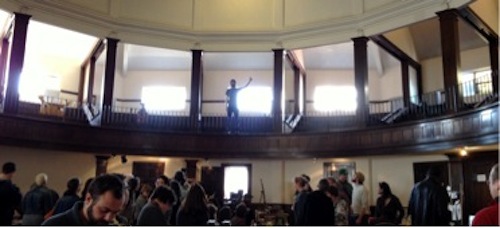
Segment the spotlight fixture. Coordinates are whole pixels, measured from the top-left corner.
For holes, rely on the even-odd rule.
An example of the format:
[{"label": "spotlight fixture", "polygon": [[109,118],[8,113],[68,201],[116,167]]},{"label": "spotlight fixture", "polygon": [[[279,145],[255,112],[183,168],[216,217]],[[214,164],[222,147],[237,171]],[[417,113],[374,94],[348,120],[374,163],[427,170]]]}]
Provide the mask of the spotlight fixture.
[{"label": "spotlight fixture", "polygon": [[123,164],[127,163],[128,159],[127,159],[126,155],[121,155],[121,163]]}]

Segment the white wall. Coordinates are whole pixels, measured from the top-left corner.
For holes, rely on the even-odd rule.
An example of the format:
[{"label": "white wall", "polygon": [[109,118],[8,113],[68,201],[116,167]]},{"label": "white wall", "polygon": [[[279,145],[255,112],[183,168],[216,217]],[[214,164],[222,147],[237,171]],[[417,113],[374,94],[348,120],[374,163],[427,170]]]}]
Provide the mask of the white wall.
[{"label": "white wall", "polygon": [[379,80],[379,86],[374,88],[372,86],[370,89],[370,93],[374,90],[378,91],[379,96],[379,100],[388,100],[393,98],[402,97],[403,95],[401,68],[399,63],[398,65],[389,67],[385,69],[384,74]]},{"label": "white wall", "polygon": [[399,29],[391,31],[385,34],[386,37],[393,43],[402,50],[409,56],[414,59],[418,60],[413,39],[410,31],[408,27],[404,27]]},{"label": "white wall", "polygon": [[[421,61],[422,69],[423,93],[444,89],[443,73],[442,62],[442,58],[440,55],[439,57],[428,59]],[[483,47],[481,48],[473,49],[461,52],[461,72],[470,72],[479,69],[490,68],[490,59],[489,54],[488,47]]]}]

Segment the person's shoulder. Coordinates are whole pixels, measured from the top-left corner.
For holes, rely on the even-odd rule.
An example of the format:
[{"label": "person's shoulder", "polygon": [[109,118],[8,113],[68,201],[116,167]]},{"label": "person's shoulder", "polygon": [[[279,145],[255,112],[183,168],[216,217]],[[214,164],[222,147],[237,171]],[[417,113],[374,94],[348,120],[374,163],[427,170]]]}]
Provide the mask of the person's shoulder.
[{"label": "person's shoulder", "polygon": [[71,209],[67,211],[56,215],[44,221],[41,225],[44,226],[72,226],[79,225],[81,224],[77,224],[76,221],[72,221],[71,217],[69,213],[71,213]]},{"label": "person's shoulder", "polygon": [[478,212],[476,214],[472,223],[472,225],[499,225],[499,205],[497,204],[493,204],[495,205],[492,205],[482,209]]}]

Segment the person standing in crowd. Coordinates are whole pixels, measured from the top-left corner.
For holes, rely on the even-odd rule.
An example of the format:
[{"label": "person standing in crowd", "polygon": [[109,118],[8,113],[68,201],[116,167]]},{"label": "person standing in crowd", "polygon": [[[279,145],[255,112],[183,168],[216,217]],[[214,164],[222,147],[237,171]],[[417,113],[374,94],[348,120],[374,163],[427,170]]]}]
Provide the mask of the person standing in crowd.
[{"label": "person standing in crowd", "polygon": [[306,183],[305,190],[309,193],[313,191],[310,185],[311,179],[308,175],[304,174],[300,175],[306,180]]},{"label": "person standing in crowd", "polygon": [[173,225],[177,224],[176,220],[177,218],[177,213],[182,202],[181,191],[181,187],[179,182],[175,181],[174,180],[171,184],[171,188],[175,195],[177,199],[176,203],[173,206],[170,215],[170,224]]},{"label": "person standing in crowd", "polygon": [[148,203],[144,206],[140,213],[138,217],[137,226],[167,226],[169,223],[166,216],[168,210],[170,210],[177,200],[173,192],[170,188],[164,186],[160,186],[154,190],[150,198]]},{"label": "person standing in crowd", "polygon": [[330,199],[326,194],[329,186],[327,179],[321,179],[318,184],[318,190],[312,192],[307,195],[304,207],[304,222],[297,225],[314,226],[331,226],[335,225],[335,212],[334,207]]},{"label": "person standing in crowd", "polygon": [[487,207],[482,209],[478,212],[476,214],[472,223],[473,226],[499,226],[499,203],[500,185],[499,172],[499,168],[498,163],[492,167],[489,176],[488,181],[488,185],[491,195],[494,200],[491,205]]},{"label": "person standing in crowd", "polygon": [[71,209],[74,205],[76,203],[81,200],[79,195],[78,197],[78,193],[80,190],[80,180],[77,178],[71,178],[67,183],[67,190],[63,193],[63,197],[55,204],[53,215],[56,215],[66,211],[67,210]]},{"label": "person standing in crowd", "polygon": [[44,220],[44,216],[54,207],[53,197],[51,192],[46,186],[48,180],[48,176],[44,173],[36,174],[34,187],[26,193],[22,203],[22,210],[23,212],[22,225],[35,226],[41,225]]},{"label": "person standing in crowd", "polygon": [[111,224],[121,210],[125,202],[125,192],[126,190],[124,182],[117,176],[112,174],[105,174],[95,178],[89,185],[88,193],[85,196],[85,201],[76,203],[72,209],[52,217],[44,222],[42,225],[51,226],[102,226]]},{"label": "person standing in crowd", "polygon": [[170,180],[167,176],[163,175],[161,175],[156,179],[155,184],[155,188],[162,186],[169,186],[170,184]]},{"label": "person standing in crowd", "polygon": [[245,205],[243,204],[239,204],[236,208],[234,216],[231,219],[231,226],[247,226],[246,223],[246,217],[247,209]]},{"label": "person standing in crowd", "polygon": [[353,185],[352,200],[351,205],[352,213],[350,225],[368,225],[368,218],[370,213],[369,202],[368,203],[369,192],[364,183],[365,178],[363,173],[357,171],[354,175],[353,179],[354,187]]},{"label": "person standing in crowd", "polygon": [[347,199],[340,197],[338,189],[334,186],[330,185],[327,190],[327,195],[331,200],[334,206],[335,210],[335,225],[340,226],[345,226],[349,225],[349,205],[346,200],[348,200]]},{"label": "person standing in crowd", "polygon": [[144,206],[146,205],[151,194],[153,190],[152,186],[149,184],[143,184],[141,188],[140,193],[135,202],[134,207],[134,215],[133,224],[136,224],[139,214]]},{"label": "person standing in crowd", "polygon": [[90,184],[94,179],[93,177],[89,178],[85,181],[84,187],[81,193],[81,197],[80,201],[85,201],[86,193],[87,195]]},{"label": "person standing in crowd", "polygon": [[241,204],[243,204],[245,205],[247,210],[246,215],[245,226],[250,226],[254,223],[255,219],[255,206],[251,203],[253,196],[250,194],[248,193],[243,196],[243,200]]},{"label": "person standing in crowd", "polygon": [[292,209],[294,214],[294,219],[295,225],[303,225],[305,221],[304,214],[304,208],[308,192],[306,189],[307,184],[307,180],[304,177],[300,176],[294,179],[296,191],[297,192]]},{"label": "person standing in crowd", "polygon": [[412,190],[408,210],[408,215],[411,216],[411,220],[412,226],[448,226],[451,220],[451,214],[448,209],[449,197],[445,188],[439,180],[440,173],[438,168],[430,168],[427,173],[425,179],[417,183]]},{"label": "person standing in crowd", "polygon": [[350,203],[352,200],[353,187],[348,181],[348,171],[345,169],[343,168],[339,170],[339,174],[338,183],[341,184],[337,187],[344,189],[342,190],[345,191],[348,197]]},{"label": "person standing in crowd", "polygon": [[126,224],[128,225],[133,225],[134,221],[134,211],[135,207],[134,204],[137,198],[136,191],[139,184],[139,181],[134,176],[128,175],[130,176],[126,176],[124,181],[127,183],[128,200],[127,201],[119,215],[126,219]]},{"label": "person standing in crowd", "polygon": [[230,207],[226,205],[219,209],[217,219],[218,219],[218,223],[222,226],[231,226],[232,211]]},{"label": "person standing in crowd", "polygon": [[208,220],[208,211],[206,195],[204,190],[202,186],[196,183],[189,188],[186,198],[183,201],[178,211],[177,216],[177,226],[205,226]]},{"label": "person standing in crowd", "polygon": [[[236,85],[236,80],[231,78],[230,83],[230,87],[226,90],[227,118],[227,130],[230,132],[239,130],[238,129],[238,123],[239,111],[237,103],[237,97],[239,92],[243,89],[249,86],[253,79],[250,77],[248,82],[242,87],[237,88]],[[234,115],[234,120],[233,118]]]},{"label": "person standing in crowd", "polygon": [[12,179],[16,171],[16,167],[15,163],[11,162],[5,162],[2,167],[2,172],[0,175],[0,226],[8,226],[12,225],[15,210],[20,208],[19,207],[22,199],[22,195],[18,187],[12,183]]},{"label": "person standing in crowd", "polygon": [[394,195],[393,194],[389,185],[385,182],[380,182],[379,187],[378,194],[380,195],[377,200],[375,212],[375,217],[370,217],[369,222],[372,225],[399,225],[404,217],[404,210],[399,198]]}]

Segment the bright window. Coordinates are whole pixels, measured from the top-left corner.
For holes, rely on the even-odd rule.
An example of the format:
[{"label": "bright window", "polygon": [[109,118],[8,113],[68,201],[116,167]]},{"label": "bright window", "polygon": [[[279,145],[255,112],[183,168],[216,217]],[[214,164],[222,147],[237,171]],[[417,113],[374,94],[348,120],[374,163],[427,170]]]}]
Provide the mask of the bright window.
[{"label": "bright window", "polygon": [[477,94],[488,94],[492,92],[491,72],[489,69],[484,71],[479,71],[471,73],[462,74],[460,77],[461,88],[462,90],[462,94],[464,97],[473,96]]},{"label": "bright window", "polygon": [[29,102],[40,103],[39,96],[48,96],[54,98],[58,98],[60,89],[60,81],[59,77],[52,75],[42,75],[33,71],[25,70],[27,71],[23,71],[20,77],[19,88],[19,92],[20,100]]},{"label": "bright window", "polygon": [[357,106],[357,100],[356,102],[357,94],[355,88],[352,86],[317,86],[314,91],[314,106],[315,110],[324,112],[329,111],[355,111]]},{"label": "bright window", "polygon": [[269,87],[255,86],[251,86],[253,87],[248,87],[239,91],[237,99],[237,103],[239,111],[243,113],[264,114],[269,114],[271,113],[273,97],[272,93],[272,89]]},{"label": "bright window", "polygon": [[249,182],[249,170],[247,166],[226,166],[224,169],[224,199],[230,199],[231,193],[238,193],[238,191],[242,191],[244,196],[248,192]]},{"label": "bright window", "polygon": [[141,102],[145,104],[145,108],[149,111],[150,110],[161,110],[176,111],[185,109],[186,102],[187,92],[185,87],[161,86],[147,86],[142,88]]}]

